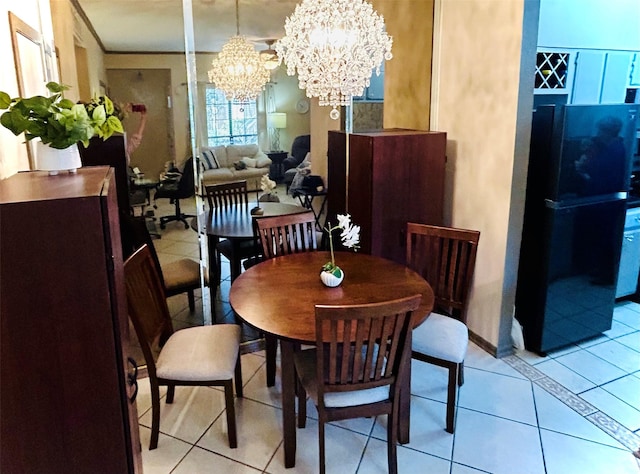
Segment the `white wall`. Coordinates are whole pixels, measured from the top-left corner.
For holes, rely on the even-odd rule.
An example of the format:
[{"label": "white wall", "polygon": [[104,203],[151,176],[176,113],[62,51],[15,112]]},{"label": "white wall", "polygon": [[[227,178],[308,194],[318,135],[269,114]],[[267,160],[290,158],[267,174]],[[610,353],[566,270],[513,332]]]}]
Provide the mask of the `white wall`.
[{"label": "white wall", "polygon": [[[19,2],[0,2],[0,56],[3,60],[3,65],[0,69],[0,90],[6,92],[12,97],[18,96],[18,86],[16,74],[14,67],[12,43],[8,19],[8,11],[12,12],[23,21],[36,30],[40,31],[46,38],[50,39],[52,28],[48,2],[40,0],[23,0]],[[8,177],[19,171],[29,169],[27,153],[21,137],[16,137],[4,127],[0,127],[0,180]],[[42,29],[40,25],[45,25]],[[42,20],[40,17],[42,11]]]},{"label": "white wall", "polygon": [[542,47],[563,47],[568,48],[629,50],[634,51],[640,50],[640,1],[636,0],[540,0],[540,19],[538,45]]}]

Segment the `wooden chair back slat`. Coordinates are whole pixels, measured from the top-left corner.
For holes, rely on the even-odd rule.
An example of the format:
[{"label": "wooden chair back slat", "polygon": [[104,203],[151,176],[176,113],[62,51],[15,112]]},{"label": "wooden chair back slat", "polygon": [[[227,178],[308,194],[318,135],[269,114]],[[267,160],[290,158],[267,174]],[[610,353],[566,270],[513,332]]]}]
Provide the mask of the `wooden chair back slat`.
[{"label": "wooden chair back slat", "polygon": [[261,245],[264,258],[269,259],[277,256],[303,252],[312,251],[317,249],[317,239],[315,231],[315,220],[312,211],[302,213],[269,217],[256,218],[257,231]]},{"label": "wooden chair back slat", "polygon": [[316,306],[316,340],[318,355],[318,380],[324,382],[319,384],[319,393],[352,391],[393,384],[396,380],[401,363],[410,356],[410,348],[405,343],[411,327],[411,313],[420,305],[421,295],[414,296],[386,302],[347,306]]},{"label": "wooden chair back slat", "polygon": [[433,288],[435,296],[435,303],[434,308],[466,323],[466,313],[480,235],[479,231],[443,227],[412,223],[407,223],[406,260],[407,265],[426,279]]},{"label": "wooden chair back slat", "polygon": [[247,205],[248,203],[247,180],[233,182],[220,184],[208,185],[205,186],[206,193],[210,210],[217,209],[225,209],[233,205],[242,204]]}]

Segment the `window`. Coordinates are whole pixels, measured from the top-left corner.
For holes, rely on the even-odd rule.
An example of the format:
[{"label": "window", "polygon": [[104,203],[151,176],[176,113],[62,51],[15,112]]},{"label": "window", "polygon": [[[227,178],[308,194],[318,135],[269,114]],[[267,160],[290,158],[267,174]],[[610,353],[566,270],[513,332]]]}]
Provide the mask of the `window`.
[{"label": "window", "polygon": [[206,90],[206,113],[208,146],[236,144],[248,144],[257,143],[258,139],[257,120],[257,108],[256,101],[246,102],[228,101],[223,92],[209,85]]}]

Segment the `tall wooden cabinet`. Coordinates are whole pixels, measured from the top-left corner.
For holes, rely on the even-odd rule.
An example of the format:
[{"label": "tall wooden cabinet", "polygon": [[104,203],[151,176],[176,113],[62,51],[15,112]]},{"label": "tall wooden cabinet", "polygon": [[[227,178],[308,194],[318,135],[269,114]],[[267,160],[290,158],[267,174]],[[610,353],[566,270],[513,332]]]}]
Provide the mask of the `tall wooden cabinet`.
[{"label": "tall wooden cabinet", "polygon": [[142,471],[139,436],[133,383],[128,381],[133,370],[128,358],[128,324],[114,172],[110,167],[83,167],[75,174],[48,176],[46,172],[19,173],[0,182],[0,473],[130,473]]},{"label": "tall wooden cabinet", "polygon": [[[391,259],[400,263],[405,263],[406,222],[410,221],[429,224],[442,225],[443,219],[446,133],[398,129],[388,129],[374,132],[347,134],[341,131],[330,131],[328,139],[328,219],[335,223],[335,214],[350,213],[354,223],[361,226],[361,248],[363,252]],[[349,152],[347,157],[347,139]]]}]

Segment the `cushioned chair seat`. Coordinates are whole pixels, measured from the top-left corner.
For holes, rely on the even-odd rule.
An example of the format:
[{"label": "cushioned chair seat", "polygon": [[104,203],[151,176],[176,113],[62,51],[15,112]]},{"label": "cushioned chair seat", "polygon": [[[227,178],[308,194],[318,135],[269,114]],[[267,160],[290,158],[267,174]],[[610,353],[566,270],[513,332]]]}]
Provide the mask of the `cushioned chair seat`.
[{"label": "cushioned chair seat", "polygon": [[187,258],[185,258],[162,265],[162,269],[165,285],[168,292],[171,292],[184,287],[191,287],[194,281],[200,279],[200,266],[198,262]]},{"label": "cushioned chair seat", "polygon": [[[334,392],[326,393],[324,398],[326,407],[343,407],[368,404],[383,401],[389,399],[389,385],[384,386],[348,392]],[[315,404],[318,404],[317,387],[317,374],[316,361],[317,353],[316,349],[310,349],[295,353],[295,366],[301,381],[305,387],[308,394]]]},{"label": "cushioned chair seat", "polygon": [[220,380],[233,378],[239,351],[233,349],[239,345],[241,331],[239,326],[234,324],[219,324],[208,326],[199,326],[180,330],[173,333],[163,347],[156,363],[157,377],[181,381]]},{"label": "cushioned chair seat", "polygon": [[412,343],[412,350],[433,357],[456,363],[463,363],[468,344],[468,330],[466,325],[456,319],[436,313],[431,313],[429,317],[419,326],[413,330]]}]

